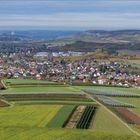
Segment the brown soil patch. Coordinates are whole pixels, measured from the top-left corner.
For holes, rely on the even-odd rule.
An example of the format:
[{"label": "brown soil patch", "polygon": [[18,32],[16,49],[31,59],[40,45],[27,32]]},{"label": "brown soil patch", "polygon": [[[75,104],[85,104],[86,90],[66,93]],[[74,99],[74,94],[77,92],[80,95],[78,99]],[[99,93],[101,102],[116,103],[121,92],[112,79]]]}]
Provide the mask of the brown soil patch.
[{"label": "brown soil patch", "polygon": [[140,117],[131,111],[125,108],[119,108],[115,109],[115,110],[121,118],[125,120],[127,122],[131,124],[135,124],[140,125]]},{"label": "brown soil patch", "polygon": [[87,106],[80,105],[82,106],[78,106],[74,112],[66,125],[66,128],[76,128],[77,123],[80,118],[81,118],[82,114],[84,111],[86,107]]},{"label": "brown soil patch", "polygon": [[0,101],[0,107],[6,107],[10,105],[5,102],[6,101],[0,100]]}]

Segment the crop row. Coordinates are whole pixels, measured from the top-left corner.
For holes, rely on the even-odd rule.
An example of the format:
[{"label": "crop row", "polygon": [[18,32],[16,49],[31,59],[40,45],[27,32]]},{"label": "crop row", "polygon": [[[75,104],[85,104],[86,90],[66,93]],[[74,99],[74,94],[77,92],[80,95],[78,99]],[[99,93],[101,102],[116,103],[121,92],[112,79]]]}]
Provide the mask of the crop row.
[{"label": "crop row", "polygon": [[91,106],[87,106],[85,110],[77,124],[76,128],[84,129],[88,129],[90,125],[91,119],[92,121],[93,115],[94,115],[96,111],[96,107]]},{"label": "crop row", "polygon": [[105,104],[110,106],[121,107],[126,107],[133,108],[134,106],[130,104],[125,103],[117,101],[105,96],[100,95],[96,95],[95,98]]},{"label": "crop row", "polygon": [[127,122],[127,123],[140,125],[140,117],[135,114],[129,110],[125,108],[117,108],[113,110],[121,117],[121,118]]},{"label": "crop row", "polygon": [[4,98],[9,101],[13,101],[26,100],[51,100],[49,99],[54,100],[65,100],[67,99],[75,101],[75,100],[84,101],[90,101],[90,99],[89,99],[83,94],[66,94],[68,95],[64,94],[44,94],[38,93],[40,94],[4,94],[0,96],[4,97]]},{"label": "crop row", "polygon": [[89,93],[90,94],[99,95],[112,96],[127,97],[140,97],[140,95],[139,94],[135,94],[127,92],[115,90],[105,89],[97,89],[90,88],[86,89],[83,89],[83,91]]}]

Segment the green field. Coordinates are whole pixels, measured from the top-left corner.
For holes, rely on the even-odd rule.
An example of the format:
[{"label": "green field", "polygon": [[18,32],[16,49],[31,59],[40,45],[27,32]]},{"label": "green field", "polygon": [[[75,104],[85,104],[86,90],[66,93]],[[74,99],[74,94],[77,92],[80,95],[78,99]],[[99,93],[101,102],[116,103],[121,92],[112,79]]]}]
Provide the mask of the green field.
[{"label": "green field", "polygon": [[52,86],[43,86],[37,85],[39,86],[30,86],[28,87],[24,86],[10,87],[6,90],[2,90],[1,92],[40,92],[55,91],[81,91],[76,89],[75,89],[70,86],[65,87],[61,86],[63,87],[59,86],[61,87],[57,86],[56,87]]},{"label": "green field", "polygon": [[91,126],[93,130],[102,131],[106,131],[110,132],[114,133],[112,132],[117,132],[119,133],[123,131],[125,133],[130,133],[130,132],[122,123],[109,113],[102,107],[98,107],[100,108],[98,109],[93,122],[93,125]]},{"label": "green field", "polygon": [[119,90],[123,91],[135,93],[140,93],[140,90],[135,88],[129,88],[117,87],[113,87],[97,86],[73,86],[69,85],[65,86],[51,85],[53,86],[49,85],[28,85],[30,83],[46,83],[46,82],[50,83],[54,83],[54,82],[43,80],[38,80],[22,79],[6,79],[3,81],[13,83],[27,83],[27,85],[19,85],[15,86],[16,85],[8,87],[8,89],[0,91],[1,92],[44,92],[53,91],[51,92],[58,91],[81,91],[81,89],[86,88],[90,88],[107,89]]},{"label": "green field", "polygon": [[52,128],[57,128],[62,127],[62,126],[69,116],[69,115],[73,110],[75,106],[73,105],[66,105],[64,106],[59,110],[55,116],[47,125],[47,127]]},{"label": "green field", "polygon": [[28,105],[43,104],[58,104],[63,105],[61,104],[66,105],[96,105],[96,102],[90,102],[84,101],[80,101],[76,100],[78,101],[74,101],[64,100],[66,101],[58,100],[60,101],[52,100],[46,100],[42,101],[18,101],[10,102],[17,105]]},{"label": "green field", "polygon": [[116,87],[112,87],[96,86],[52,86],[48,85],[50,86],[45,85],[47,86],[43,86],[37,85],[39,86],[19,86],[15,87],[14,85],[14,87],[12,86],[5,90],[1,90],[0,92],[47,92],[51,91],[49,92],[62,91],[81,91],[81,89],[86,88],[91,88],[104,89],[108,89],[119,90],[132,93],[136,93],[140,94],[140,90],[135,88],[130,88]]},{"label": "green field", "polygon": [[99,131],[101,132],[95,131],[85,130],[67,129],[53,129],[34,127],[29,128],[19,127],[11,127],[1,128],[0,126],[0,140],[139,140],[138,137],[134,136],[130,134],[123,133],[123,131],[120,133],[115,133],[105,132]]},{"label": "green field", "polygon": [[28,83],[26,84],[33,83],[53,83],[55,82],[45,80],[41,80],[27,79],[5,79],[4,81],[7,83],[13,83],[11,84],[16,83],[20,83],[18,84],[23,83]]},{"label": "green field", "polygon": [[62,106],[60,105],[31,105],[29,106],[26,105],[22,106],[16,106],[10,107],[0,108],[0,121],[1,127],[12,127],[17,126],[22,127],[26,126],[26,127],[43,126],[44,126],[52,119]]},{"label": "green field", "polygon": [[140,68],[140,60],[126,60],[125,62],[132,65],[132,67],[135,67]]}]

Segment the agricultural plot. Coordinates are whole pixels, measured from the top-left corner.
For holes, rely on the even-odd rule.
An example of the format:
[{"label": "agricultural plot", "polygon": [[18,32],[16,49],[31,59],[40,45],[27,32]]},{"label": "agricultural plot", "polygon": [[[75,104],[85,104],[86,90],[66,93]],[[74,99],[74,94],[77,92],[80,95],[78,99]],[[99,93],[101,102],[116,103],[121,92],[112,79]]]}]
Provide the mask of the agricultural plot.
[{"label": "agricultural plot", "polygon": [[118,119],[114,118],[114,116],[108,112],[102,107],[98,107],[97,111],[95,115],[93,125],[91,127],[94,131],[109,132],[114,133],[114,132],[118,133],[118,134],[122,132],[124,133],[128,133],[130,132],[129,129],[126,128]]},{"label": "agricultural plot", "polygon": [[100,95],[96,95],[95,98],[103,103],[103,104],[116,107],[127,107],[132,108],[135,106],[130,104],[129,104],[117,101],[118,100],[114,100],[108,97]]},{"label": "agricultural plot", "polygon": [[[7,139],[14,140],[25,140],[29,139],[38,140],[38,139],[45,140],[55,140],[53,139],[62,140],[85,140],[89,140],[93,139],[98,140],[137,140],[137,138],[131,133],[127,127],[126,127],[119,121],[113,116],[107,112],[104,108],[100,107],[96,110],[93,106],[97,107],[96,106],[94,101],[92,101],[85,96],[85,94],[77,94],[84,87],[80,86],[64,86],[66,87],[58,86],[39,86],[41,85],[33,86],[20,86],[11,86],[6,90],[0,93],[3,97],[10,101],[13,106],[10,107],[0,108],[0,140],[9,140]],[[75,110],[75,106],[79,107],[80,106],[86,107],[82,111],[77,120],[76,125],[79,121],[80,128],[88,128],[90,123],[90,130],[74,129],[69,129],[61,128],[67,119],[73,114],[73,110]],[[97,89],[113,89],[113,87],[106,87],[108,88],[100,87],[94,87]],[[35,92],[40,92],[41,94],[31,95]],[[123,90],[129,90],[124,88],[117,88]],[[75,92],[75,94],[70,94],[67,92]],[[52,92],[49,94],[43,94],[47,92]],[[23,85],[25,82],[23,80]],[[138,90],[135,91],[138,93]]]},{"label": "agricultural plot", "polygon": [[14,126],[23,127],[45,127],[47,124],[56,114],[62,107],[62,105],[32,105],[28,106],[24,105],[25,106],[16,106],[12,107],[0,108],[0,121],[1,127],[16,127]]},{"label": "agricultural plot", "polygon": [[91,106],[87,106],[85,109],[85,110],[77,124],[76,128],[84,129],[88,129],[92,120],[94,113],[95,115],[96,107]]},{"label": "agricultural plot", "polygon": [[114,110],[122,119],[128,123],[133,124],[140,125],[140,117],[135,114],[131,111],[125,108],[115,108]]},{"label": "agricultural plot", "polygon": [[134,108],[129,109],[135,113],[140,116],[140,99],[138,98],[128,98],[116,97],[111,98],[125,103],[132,104],[136,107]]},{"label": "agricultural plot", "polygon": [[6,100],[11,102],[15,104],[25,105],[42,104],[69,104],[67,105],[73,104],[71,105],[76,104],[74,105],[83,104],[94,104],[96,103],[91,100],[92,99],[86,98],[88,97],[84,94],[79,92],[51,92],[47,93],[15,93],[17,94],[13,93],[2,93],[0,94],[2,98],[3,97]]},{"label": "agricultural plot", "polygon": [[82,101],[77,101],[79,100],[75,101],[63,100],[37,100],[35,101],[31,100],[33,101],[29,100],[27,101],[18,101],[10,102],[16,105],[35,105],[39,104],[37,105],[41,104],[45,104],[43,105],[47,104],[60,105],[96,105],[96,102]]},{"label": "agricultural plot", "polygon": [[56,83],[54,82],[45,80],[41,80],[27,79],[5,79],[4,81],[8,84],[34,84],[34,83],[38,84],[42,83],[40,84],[45,83]]},{"label": "agricultural plot", "polygon": [[70,86],[48,86],[44,85],[46,86],[37,85],[35,86],[13,86],[7,87],[9,88],[5,90],[1,90],[0,92],[4,93],[15,92],[55,92],[58,91],[56,92],[60,91],[64,91],[62,92],[67,91],[72,91],[73,92],[80,91],[80,89],[78,90]]},{"label": "agricultural plot", "polygon": [[121,132],[117,133],[115,131],[113,132],[107,132],[101,131],[103,132],[97,131],[92,131],[84,130],[78,129],[80,130],[72,129],[50,129],[43,127],[45,128],[35,127],[14,127],[6,127],[4,128],[0,127],[0,139],[3,140],[139,140],[139,138],[129,133],[125,133],[123,129]]},{"label": "agricultural plot", "polygon": [[90,88],[86,89],[83,89],[83,91],[94,95],[101,95],[110,96],[125,97],[139,97],[140,99],[140,95],[138,94],[131,93],[123,91],[116,90],[106,89],[97,89]]},{"label": "agricultural plot", "polygon": [[69,116],[73,111],[75,107],[74,105],[66,105],[62,107],[52,119],[46,126],[49,128],[59,128],[63,127],[63,125]]},{"label": "agricultural plot", "polygon": [[66,91],[64,95],[64,93],[35,93],[37,94],[33,93],[27,93],[29,94],[22,93],[16,94],[12,93],[8,94],[4,93],[6,94],[1,94],[2,97],[9,101],[21,101],[36,100],[56,100],[60,101],[58,100],[64,101],[62,100],[66,101],[64,100],[75,101],[91,101],[91,100],[87,98],[85,94],[75,93],[68,93]]}]

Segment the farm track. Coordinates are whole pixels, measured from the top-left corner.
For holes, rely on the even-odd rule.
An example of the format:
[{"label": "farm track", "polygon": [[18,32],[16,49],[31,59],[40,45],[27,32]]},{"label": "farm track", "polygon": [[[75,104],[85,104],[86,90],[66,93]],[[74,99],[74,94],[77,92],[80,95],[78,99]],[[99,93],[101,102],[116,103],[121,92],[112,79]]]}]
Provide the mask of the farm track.
[{"label": "farm track", "polygon": [[86,93],[87,97],[88,97],[92,100],[97,102],[97,104],[98,104],[102,107],[109,113],[112,115],[123,124],[126,128],[130,130],[130,132],[131,132],[136,135],[140,137],[140,133],[139,133],[133,129],[126,123],[123,121],[113,112],[104,105],[97,100],[92,96],[90,94]]}]

